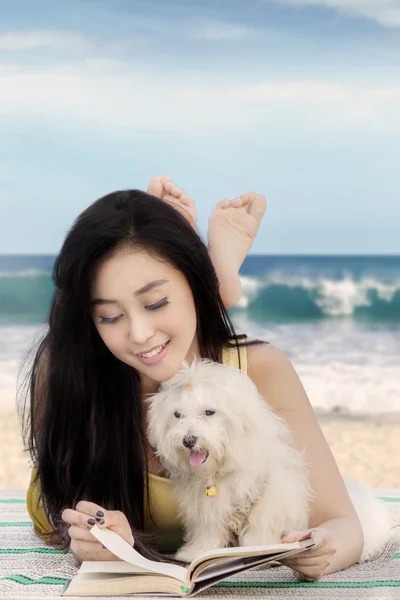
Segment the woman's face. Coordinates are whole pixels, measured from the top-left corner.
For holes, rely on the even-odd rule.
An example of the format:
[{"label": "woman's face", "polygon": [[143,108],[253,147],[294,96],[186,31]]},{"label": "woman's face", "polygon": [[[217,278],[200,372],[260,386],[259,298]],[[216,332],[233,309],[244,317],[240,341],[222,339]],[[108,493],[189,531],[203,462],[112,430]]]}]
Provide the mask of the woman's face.
[{"label": "woman's face", "polygon": [[192,359],[194,354],[198,355],[196,332],[197,320],[192,292],[183,274],[171,266],[154,258],[145,251],[120,251],[102,264],[97,271],[92,288],[92,314],[95,326],[108,349],[120,360],[136,369],[140,374],[143,392],[155,392],[160,382],[168,380],[176,374],[185,358]]}]

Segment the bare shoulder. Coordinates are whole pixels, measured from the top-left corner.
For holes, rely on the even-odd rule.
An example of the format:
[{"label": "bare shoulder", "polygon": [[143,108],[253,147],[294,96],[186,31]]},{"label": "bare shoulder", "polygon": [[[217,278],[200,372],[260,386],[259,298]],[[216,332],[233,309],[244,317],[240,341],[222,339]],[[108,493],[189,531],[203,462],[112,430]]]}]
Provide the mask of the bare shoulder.
[{"label": "bare shoulder", "polygon": [[[284,352],[271,344],[264,343],[251,345],[247,347],[247,373],[259,390],[261,394],[265,393],[271,386],[276,386],[279,382],[291,377],[297,379],[297,375],[291,362]],[[273,400],[279,398],[284,403],[286,396],[277,396],[268,394],[268,401],[273,404]]]},{"label": "bare shoulder", "polygon": [[265,368],[272,368],[281,367],[284,365],[288,366],[291,363],[282,350],[271,344],[265,342],[265,343],[252,344],[247,347],[248,366],[252,373],[253,374],[257,375],[260,370],[262,373]]}]

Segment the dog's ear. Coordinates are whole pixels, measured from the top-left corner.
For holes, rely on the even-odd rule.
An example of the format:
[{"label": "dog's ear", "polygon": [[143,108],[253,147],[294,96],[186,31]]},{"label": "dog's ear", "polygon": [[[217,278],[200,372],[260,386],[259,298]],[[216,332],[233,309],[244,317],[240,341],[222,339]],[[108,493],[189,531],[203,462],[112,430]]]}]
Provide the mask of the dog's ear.
[{"label": "dog's ear", "polygon": [[233,426],[234,435],[241,435],[247,436],[254,428],[252,416],[252,405],[246,401],[247,397],[245,390],[237,389],[228,390],[227,394],[225,390],[225,399],[223,409],[221,406],[221,410],[229,415],[229,419]]},{"label": "dog's ear", "polygon": [[228,402],[230,411],[236,415],[236,421],[240,428],[242,435],[250,435],[256,431],[264,420],[265,401],[261,398],[255,385],[246,374],[235,369],[231,373],[228,381],[229,389],[228,395],[229,399]]},{"label": "dog's ear", "polygon": [[156,395],[149,399],[149,408],[147,414],[148,423],[147,430],[147,434],[150,445],[154,447],[157,447],[160,440],[162,440],[165,434],[165,424],[164,419],[160,418],[160,404],[162,403],[168,392],[164,391],[165,392],[158,392]]}]

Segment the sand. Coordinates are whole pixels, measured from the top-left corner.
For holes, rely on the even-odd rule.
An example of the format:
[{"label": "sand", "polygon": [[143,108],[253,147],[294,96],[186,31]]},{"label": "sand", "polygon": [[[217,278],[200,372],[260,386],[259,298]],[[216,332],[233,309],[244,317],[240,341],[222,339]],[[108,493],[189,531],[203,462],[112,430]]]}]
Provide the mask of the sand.
[{"label": "sand", "polygon": [[389,489],[393,488],[400,489],[400,414],[391,416],[371,418],[319,417],[320,424],[340,470],[343,476],[359,478],[369,488]]},{"label": "sand", "polygon": [[[371,488],[400,488],[400,414],[392,417],[362,418],[351,418],[340,416],[319,416],[319,422],[343,476],[349,476],[358,478]],[[0,429],[1,433],[0,442],[0,489],[26,489],[29,481],[29,458],[23,453],[20,431],[15,409],[8,398],[0,407]]]}]

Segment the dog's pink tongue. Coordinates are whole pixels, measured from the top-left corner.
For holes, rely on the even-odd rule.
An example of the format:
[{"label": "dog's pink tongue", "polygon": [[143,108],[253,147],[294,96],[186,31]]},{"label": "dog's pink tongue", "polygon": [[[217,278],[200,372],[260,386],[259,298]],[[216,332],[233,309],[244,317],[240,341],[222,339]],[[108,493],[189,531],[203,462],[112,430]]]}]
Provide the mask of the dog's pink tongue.
[{"label": "dog's pink tongue", "polygon": [[198,466],[202,464],[204,461],[206,457],[206,453],[205,451],[199,452],[192,450],[190,451],[189,460],[190,464],[194,466]]}]

